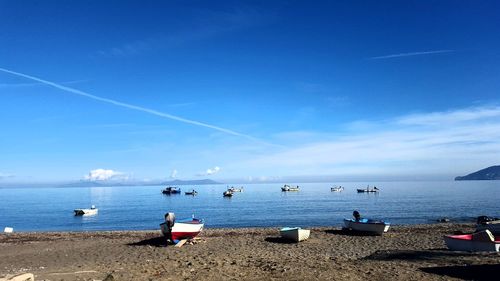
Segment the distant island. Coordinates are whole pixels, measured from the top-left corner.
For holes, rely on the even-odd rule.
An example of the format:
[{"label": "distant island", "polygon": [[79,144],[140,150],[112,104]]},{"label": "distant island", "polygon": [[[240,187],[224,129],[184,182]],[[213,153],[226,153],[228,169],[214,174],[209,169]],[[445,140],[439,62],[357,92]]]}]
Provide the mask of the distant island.
[{"label": "distant island", "polygon": [[500,165],[498,166],[492,166],[464,176],[458,176],[454,179],[457,181],[466,180],[500,180]]},{"label": "distant island", "polygon": [[123,186],[147,186],[170,185],[203,185],[218,184],[222,183],[207,179],[203,179],[201,180],[177,180],[162,182],[157,181],[155,182],[125,182],[103,181],[86,181],[82,180],[77,182],[73,182],[61,184],[57,185],[60,187],[100,187]]},{"label": "distant island", "polygon": [[161,183],[161,185],[205,185],[216,184],[220,184],[222,183],[209,179],[204,179],[200,180],[177,180],[169,181]]}]

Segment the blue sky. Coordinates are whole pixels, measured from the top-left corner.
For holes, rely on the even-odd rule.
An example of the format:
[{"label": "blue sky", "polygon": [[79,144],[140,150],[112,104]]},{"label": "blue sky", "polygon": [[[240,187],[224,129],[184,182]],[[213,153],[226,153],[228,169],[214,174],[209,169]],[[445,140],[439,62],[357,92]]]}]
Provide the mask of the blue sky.
[{"label": "blue sky", "polygon": [[176,178],[182,179],[209,178],[226,181],[257,181],[322,177],[343,178],[448,178],[498,164],[500,153],[500,19],[497,14],[500,4],[496,1],[133,1],[0,1],[0,182],[42,182],[96,179],[142,181]]}]

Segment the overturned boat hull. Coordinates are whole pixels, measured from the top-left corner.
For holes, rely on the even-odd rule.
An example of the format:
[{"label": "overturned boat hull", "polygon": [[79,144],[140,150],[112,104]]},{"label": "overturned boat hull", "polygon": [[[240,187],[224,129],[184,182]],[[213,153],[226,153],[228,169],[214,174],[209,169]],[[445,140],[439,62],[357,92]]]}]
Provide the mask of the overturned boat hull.
[{"label": "overturned boat hull", "polygon": [[290,240],[296,242],[304,241],[305,240],[309,238],[310,234],[310,230],[302,229],[299,227],[285,227],[280,230],[280,234],[283,239]]},{"label": "overturned boat hull", "polygon": [[344,223],[346,228],[356,231],[370,234],[381,235],[389,230],[390,224],[391,223],[386,222],[366,219],[362,219],[358,221],[356,221],[352,219],[344,219]]}]

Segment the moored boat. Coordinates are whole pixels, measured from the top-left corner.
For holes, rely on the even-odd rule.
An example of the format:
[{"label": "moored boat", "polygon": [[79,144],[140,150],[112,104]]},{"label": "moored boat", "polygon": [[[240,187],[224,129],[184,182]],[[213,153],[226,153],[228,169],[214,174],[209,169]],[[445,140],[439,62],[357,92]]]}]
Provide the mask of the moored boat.
[{"label": "moored boat", "polygon": [[171,187],[169,186],[162,190],[162,193],[165,194],[169,195],[172,194],[179,194],[181,193],[181,189],[177,187]]},{"label": "moored boat", "polygon": [[227,189],[229,190],[227,191],[234,192],[232,193],[237,192],[243,192],[244,188],[243,187],[239,188],[232,187]]},{"label": "moored boat", "polygon": [[193,190],[185,192],[185,195],[193,195],[193,196],[198,194],[198,192],[197,191],[193,189]]},{"label": "moored boat", "polygon": [[340,186],[334,186],[336,187],[332,187],[331,190],[333,192],[340,192],[344,190],[344,187]]},{"label": "moored boat", "polygon": [[363,189],[357,189],[357,192],[360,193],[374,193],[379,192],[379,189],[376,187],[370,188],[368,185],[367,188]]},{"label": "moored boat", "polygon": [[300,191],[299,186],[291,186],[286,184],[282,187],[281,186],[281,190],[284,192],[293,191],[299,191],[299,189]]},{"label": "moored boat", "polygon": [[459,235],[452,235],[444,236],[445,243],[450,250],[455,251],[465,251],[476,252],[480,251],[499,252],[500,248],[500,237],[495,237],[489,230],[486,230],[471,234]]},{"label": "moored boat", "polygon": [[362,219],[357,220],[353,219],[344,219],[344,222],[345,228],[350,229],[356,231],[368,233],[370,234],[381,235],[389,230],[390,224],[389,222],[385,222],[380,220]]},{"label": "moored boat", "polygon": [[223,192],[223,197],[232,197],[233,196],[233,192],[229,191],[229,190]]},{"label": "moored boat", "polygon": [[75,216],[79,216],[96,215],[98,213],[98,209],[94,206],[96,205],[92,205],[90,209],[74,209]]},{"label": "moored boat", "polygon": [[173,241],[177,240],[186,239],[190,239],[196,237],[203,229],[204,225],[203,220],[194,218],[189,218],[187,219],[176,220],[173,225],[171,231],[170,231],[168,227],[167,222],[161,223],[160,226],[162,234]]},{"label": "moored boat", "polygon": [[285,227],[281,229],[280,230],[280,234],[283,239],[291,240],[297,242],[303,241],[309,238],[310,234],[310,230],[304,229],[299,228],[301,227]]}]

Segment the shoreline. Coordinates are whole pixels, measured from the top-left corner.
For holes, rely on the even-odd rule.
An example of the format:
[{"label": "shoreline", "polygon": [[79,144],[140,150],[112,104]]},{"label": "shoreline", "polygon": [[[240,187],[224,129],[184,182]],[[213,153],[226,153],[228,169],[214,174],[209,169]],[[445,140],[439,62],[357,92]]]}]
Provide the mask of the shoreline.
[{"label": "shoreline", "polygon": [[[361,236],[346,232],[337,227],[312,227],[310,239],[300,243],[289,243],[279,239],[279,227],[233,228],[206,228],[193,243],[179,248],[165,245],[165,240],[157,230],[65,232],[18,232],[0,235],[0,278],[7,274],[33,273],[36,280],[110,280],[155,280],[271,280],[389,280],[451,280],[468,276],[470,272],[481,275],[492,268],[497,271],[500,267],[500,255],[496,253],[476,253],[452,252],[446,249],[442,236],[459,232],[473,232],[474,223],[437,223],[413,225],[393,225],[389,231],[382,236]],[[462,272],[466,264],[469,271]]]},{"label": "shoreline", "polygon": [[[153,232],[161,229],[158,222],[158,228],[144,229],[119,229],[115,230],[111,229],[105,230],[25,230],[16,231],[14,227],[14,232],[8,233],[0,232],[0,236],[3,235],[22,234],[35,233],[47,234],[52,233],[95,233],[118,232]],[[474,217],[469,220],[456,220],[445,222],[434,221],[427,223],[405,224],[397,224],[391,223],[391,228],[394,227],[400,228],[401,227],[417,227],[422,226],[445,225],[445,224],[452,225],[468,225],[475,224],[476,220]],[[230,226],[226,227],[222,226],[213,227],[209,226],[204,226],[204,231],[209,230],[215,230],[220,229],[222,230],[233,229],[237,230],[242,229],[279,229],[285,227],[296,227],[289,225],[284,225],[280,226],[234,226]],[[338,223],[327,226],[322,225],[310,226],[300,226],[300,227],[309,229],[332,228],[341,228],[345,225],[342,223]],[[164,221],[159,220],[160,222]]]}]

